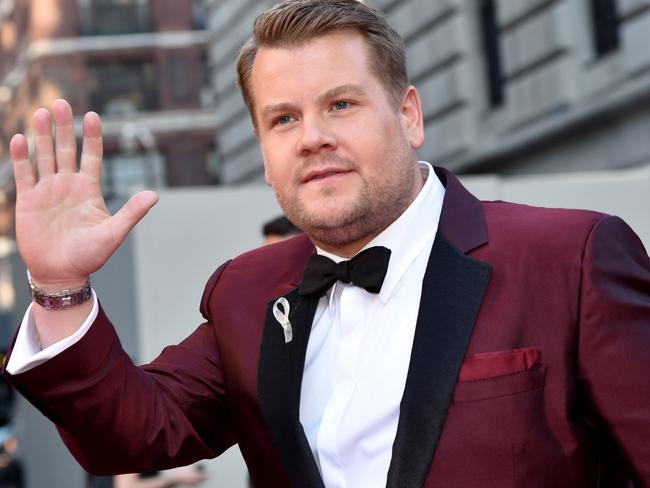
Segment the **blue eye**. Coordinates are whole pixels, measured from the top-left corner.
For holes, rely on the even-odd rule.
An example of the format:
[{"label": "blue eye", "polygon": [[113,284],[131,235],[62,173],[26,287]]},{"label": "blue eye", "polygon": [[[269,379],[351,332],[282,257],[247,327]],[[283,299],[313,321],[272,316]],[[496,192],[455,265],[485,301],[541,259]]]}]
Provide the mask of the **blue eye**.
[{"label": "blue eye", "polygon": [[291,117],[288,115],[279,116],[276,122],[279,125],[283,125],[288,123],[291,121]]},{"label": "blue eye", "polygon": [[341,110],[345,109],[349,107],[349,102],[345,101],[338,101],[334,103],[334,109],[337,110]]}]

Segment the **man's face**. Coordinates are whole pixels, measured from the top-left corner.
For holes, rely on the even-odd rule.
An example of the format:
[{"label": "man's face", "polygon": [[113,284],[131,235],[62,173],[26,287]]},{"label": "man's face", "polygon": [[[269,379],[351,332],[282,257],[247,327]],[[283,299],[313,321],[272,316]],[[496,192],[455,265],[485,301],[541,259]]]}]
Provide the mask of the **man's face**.
[{"label": "man's face", "polygon": [[343,255],[353,254],[396,219],[418,194],[422,180],[412,151],[423,143],[420,103],[416,90],[410,87],[398,107],[369,67],[365,39],[354,31],[345,31],[317,38],[298,47],[286,48],[261,48],[255,58],[252,73],[256,127],[265,165],[265,178],[272,187],[285,214],[320,246]]}]

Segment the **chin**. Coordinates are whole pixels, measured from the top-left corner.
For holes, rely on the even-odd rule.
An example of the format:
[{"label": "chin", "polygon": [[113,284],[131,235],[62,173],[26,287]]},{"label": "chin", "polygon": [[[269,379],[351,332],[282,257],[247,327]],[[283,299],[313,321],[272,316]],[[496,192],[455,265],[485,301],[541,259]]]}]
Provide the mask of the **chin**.
[{"label": "chin", "polygon": [[348,228],[358,226],[360,220],[367,220],[368,216],[363,200],[356,196],[326,195],[320,193],[315,196],[292,199],[278,198],[281,207],[288,218],[309,235],[335,233]]},{"label": "chin", "polygon": [[309,224],[316,227],[332,229],[348,225],[356,214],[352,205],[339,202],[324,201],[311,204],[309,208],[304,209],[301,213],[302,218]]},{"label": "chin", "polygon": [[367,226],[373,220],[370,218],[359,218],[358,214],[350,207],[335,209],[331,209],[328,213],[322,207],[312,212],[303,212],[295,219],[290,219],[312,238],[319,242],[334,246],[339,246],[346,245],[359,239],[364,237],[368,231]]},{"label": "chin", "polygon": [[370,235],[367,228],[357,225],[350,226],[316,227],[304,230],[310,238],[317,243],[335,248],[341,248],[360,241]]}]

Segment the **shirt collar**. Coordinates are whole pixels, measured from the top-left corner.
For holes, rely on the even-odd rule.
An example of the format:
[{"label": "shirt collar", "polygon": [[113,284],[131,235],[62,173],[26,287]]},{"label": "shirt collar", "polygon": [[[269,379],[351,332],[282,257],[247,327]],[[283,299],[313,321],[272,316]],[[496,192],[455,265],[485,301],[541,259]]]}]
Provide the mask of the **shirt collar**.
[{"label": "shirt collar", "polygon": [[[405,211],[389,226],[365,246],[362,250],[375,246],[384,246],[391,250],[391,254],[388,269],[379,296],[383,303],[387,303],[406,272],[416,258],[434,238],[437,230],[445,192],[445,188],[437,177],[432,167],[428,162],[420,161],[419,164],[426,180],[418,195]],[[346,259],[316,247],[317,253],[338,262]],[[328,292],[330,301],[336,284]]]}]

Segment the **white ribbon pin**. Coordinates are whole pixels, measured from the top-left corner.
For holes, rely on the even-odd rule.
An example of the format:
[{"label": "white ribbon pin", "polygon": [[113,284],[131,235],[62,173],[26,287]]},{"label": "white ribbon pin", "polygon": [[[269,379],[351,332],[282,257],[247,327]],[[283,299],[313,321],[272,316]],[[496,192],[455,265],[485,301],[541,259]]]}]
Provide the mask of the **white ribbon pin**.
[{"label": "white ribbon pin", "polygon": [[[292,338],[292,327],[289,318],[290,306],[288,301],[283,296],[274,302],[273,309],[273,313],[275,318],[283,328],[285,340],[285,344],[291,342]],[[282,309],[279,307],[282,306]]]}]

